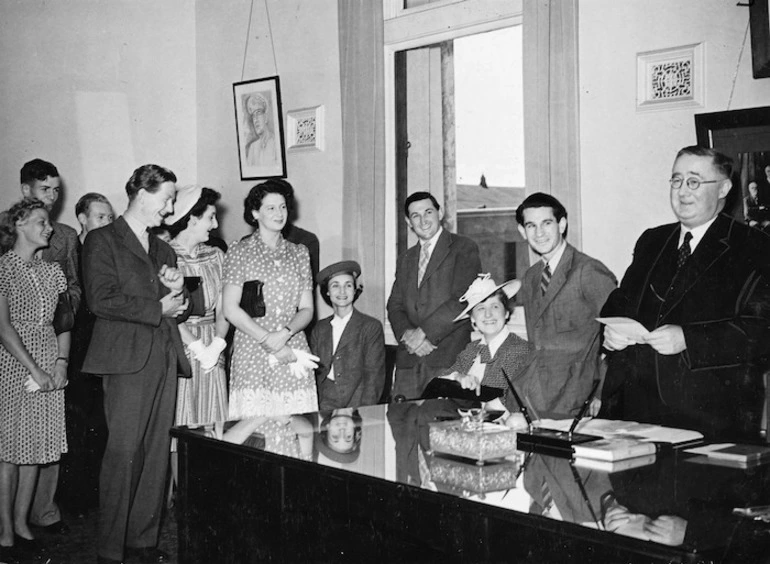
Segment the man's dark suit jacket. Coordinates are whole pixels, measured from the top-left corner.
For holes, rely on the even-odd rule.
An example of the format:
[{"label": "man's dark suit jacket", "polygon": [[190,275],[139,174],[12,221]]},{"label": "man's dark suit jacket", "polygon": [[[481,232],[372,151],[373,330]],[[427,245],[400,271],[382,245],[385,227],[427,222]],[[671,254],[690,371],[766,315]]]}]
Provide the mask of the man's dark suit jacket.
[{"label": "man's dark suit jacket", "polygon": [[[466,237],[443,230],[437,241],[419,289],[417,285],[418,262],[421,249],[420,244],[413,246],[400,256],[397,263],[395,279],[387,305],[388,317],[395,336],[399,343],[396,359],[396,368],[411,368],[422,362],[431,367],[450,367],[458,354],[470,340],[471,327],[468,320],[453,322],[454,318],[461,313],[465,306],[459,300],[482,269],[477,244]],[[430,342],[437,347],[430,355],[421,358],[408,353],[401,339],[405,331],[420,327]]]},{"label": "man's dark suit jacket", "polygon": [[41,251],[41,257],[44,261],[59,263],[67,279],[67,290],[73,310],[77,312],[81,304],[82,292],[80,281],[79,254],[79,241],[77,232],[68,225],[52,221],[53,232],[49,240],[49,245]]},{"label": "man's dark suit jacket", "polygon": [[83,269],[85,276],[86,302],[96,318],[91,340],[82,371],[102,375],[135,373],[144,367],[149,356],[155,329],[166,323],[176,352],[180,374],[190,376],[190,367],[186,357],[175,319],[162,316],[162,307],[159,300],[170,291],[159,281],[158,274],[161,264],[176,268],[176,255],[169,245],[154,236],[149,237],[149,253],[145,252],[140,243],[124,219],[120,217],[114,223],[88,233],[83,249]]},{"label": "man's dark suit jacket", "polygon": [[632,345],[623,350],[609,353],[609,366],[603,394],[605,415],[699,430],[711,439],[757,438],[765,393],[762,373],[767,369],[770,349],[770,238],[758,230],[750,228],[726,215],[720,214],[709,228],[689,259],[674,279],[680,224],[669,224],[646,231],[637,242],[633,260],[619,288],[611,294],[602,311],[602,316],[627,316],[638,320],[649,330],[670,324],[682,326],[687,349],[676,355],[660,355],[647,345]]},{"label": "man's dark suit jacket", "polygon": [[[340,338],[336,351],[332,354],[332,316],[320,320],[311,333],[310,350],[320,358],[319,364],[316,374],[319,396],[319,410],[325,410],[376,404],[379,400],[385,384],[385,349],[383,328],[378,320],[353,309],[351,316]],[[327,379],[333,363],[334,369],[334,381]]]}]

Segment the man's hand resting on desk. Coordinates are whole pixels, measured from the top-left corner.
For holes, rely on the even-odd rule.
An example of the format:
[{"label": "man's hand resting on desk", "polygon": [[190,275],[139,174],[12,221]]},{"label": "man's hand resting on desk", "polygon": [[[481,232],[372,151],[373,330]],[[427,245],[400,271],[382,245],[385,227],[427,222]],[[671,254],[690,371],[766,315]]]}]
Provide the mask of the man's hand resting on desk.
[{"label": "man's hand resting on desk", "polygon": [[684,335],[681,326],[673,325],[664,325],[652,331],[645,339],[644,342],[652,347],[658,353],[664,355],[673,355],[686,350],[686,344]]}]

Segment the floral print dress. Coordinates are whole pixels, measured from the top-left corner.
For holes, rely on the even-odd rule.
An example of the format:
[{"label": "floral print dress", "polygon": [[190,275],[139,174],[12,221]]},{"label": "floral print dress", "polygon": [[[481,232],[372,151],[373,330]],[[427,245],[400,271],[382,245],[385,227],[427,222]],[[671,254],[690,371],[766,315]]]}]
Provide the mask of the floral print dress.
[{"label": "floral print dress", "polygon": [[[242,286],[247,281],[262,280],[266,314],[255,321],[267,331],[277,331],[289,323],[296,313],[303,292],[312,290],[309,253],[305,246],[293,244],[280,237],[275,249],[268,247],[262,240],[258,232],[232,245],[225,258],[224,283]],[[298,377],[292,374],[288,365],[270,366],[269,356],[254,338],[237,329],[234,336],[229,403],[229,418],[234,419],[263,415],[285,415],[318,411],[318,402],[313,371]],[[300,330],[286,343],[291,348],[309,352],[306,335]]]}]

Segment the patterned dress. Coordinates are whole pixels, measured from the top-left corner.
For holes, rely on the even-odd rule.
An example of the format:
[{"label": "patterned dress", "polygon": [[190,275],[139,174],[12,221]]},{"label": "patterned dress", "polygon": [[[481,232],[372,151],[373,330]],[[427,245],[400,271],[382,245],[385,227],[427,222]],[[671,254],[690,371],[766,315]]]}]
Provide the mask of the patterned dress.
[{"label": "patterned dress", "polygon": [[[29,371],[1,345],[0,347],[0,460],[19,465],[45,464],[59,460],[62,453],[67,451],[64,406],[64,390],[28,393],[23,386],[30,376]],[[67,289],[66,279],[59,265],[35,259],[28,263],[11,250],[0,257],[0,294],[8,300],[11,323],[29,353],[41,369],[51,374],[58,354],[58,345],[52,324],[59,293]]]},{"label": "patterned dress", "polygon": [[[288,324],[297,312],[301,294],[312,289],[308,248],[287,241],[280,237],[276,249],[269,248],[257,233],[232,245],[225,258],[224,283],[242,286],[246,281],[259,280],[264,283],[263,291],[267,315],[256,320],[259,325],[269,331],[276,331]],[[312,371],[300,378],[294,376],[287,365],[270,366],[267,354],[254,338],[236,329],[233,348],[229,410],[229,418],[236,419],[260,415],[293,414],[318,411],[318,403],[314,376]],[[286,343],[290,348],[310,352],[304,331],[299,331]]]},{"label": "patterned dress", "polygon": [[[192,378],[180,378],[178,382],[175,425],[185,425],[206,423],[225,420],[227,416],[227,387],[224,360],[224,356],[220,356],[218,363],[211,371],[203,371],[199,362],[193,359],[190,352],[186,351],[192,370]],[[203,244],[198,245],[194,257],[183,247],[172,240],[171,245],[177,255],[178,267],[184,276],[201,276],[201,286],[203,290],[205,311],[204,316],[190,316],[185,323],[196,339],[202,339],[205,346],[210,344],[215,334],[215,308],[222,291],[222,276],[224,261],[224,254],[220,249]]]}]

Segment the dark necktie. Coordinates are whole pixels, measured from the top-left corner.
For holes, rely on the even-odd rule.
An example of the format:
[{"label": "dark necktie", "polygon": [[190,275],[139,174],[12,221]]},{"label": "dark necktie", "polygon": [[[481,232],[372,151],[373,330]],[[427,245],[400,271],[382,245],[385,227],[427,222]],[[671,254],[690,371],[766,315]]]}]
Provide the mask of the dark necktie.
[{"label": "dark necktie", "polygon": [[682,244],[678,251],[677,262],[677,271],[679,271],[691,254],[690,240],[692,239],[692,232],[686,232],[683,243]]},{"label": "dark necktie", "polygon": [[487,344],[481,344],[479,347],[479,352],[480,362],[484,364],[491,362],[491,356],[489,348]]},{"label": "dark necktie", "polygon": [[544,268],[542,272],[540,286],[542,295],[545,295],[546,292],[551,279],[551,271],[549,265],[546,263]]}]

